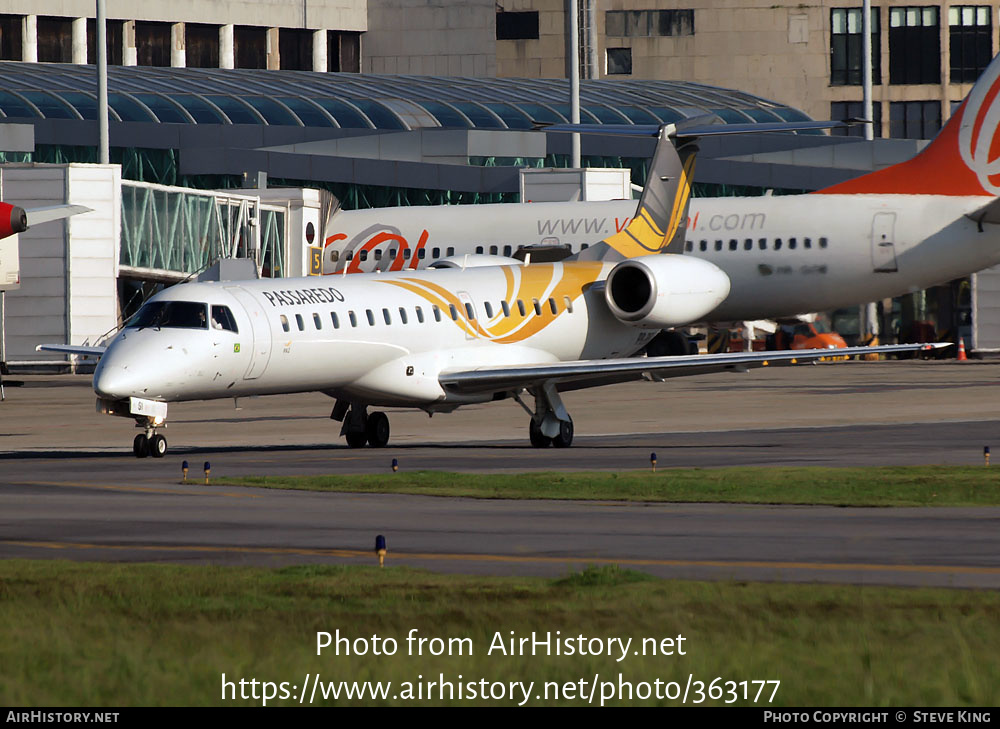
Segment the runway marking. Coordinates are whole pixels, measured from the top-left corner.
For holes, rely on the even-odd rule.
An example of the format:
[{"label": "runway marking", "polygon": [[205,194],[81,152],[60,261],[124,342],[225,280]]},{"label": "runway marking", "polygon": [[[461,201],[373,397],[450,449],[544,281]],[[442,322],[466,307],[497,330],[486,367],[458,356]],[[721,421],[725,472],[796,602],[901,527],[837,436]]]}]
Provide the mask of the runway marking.
[{"label": "runway marking", "polygon": [[262,498],[263,494],[227,492],[208,492],[187,490],[181,483],[179,489],[171,489],[137,486],[121,486],[106,484],[93,484],[77,482],[63,482],[32,481],[28,482],[18,482],[18,485],[29,486],[45,486],[77,488],[123,492],[133,492],[174,495],[199,496],[220,496],[232,498],[249,498],[253,499]]},{"label": "runway marking", "polygon": [[[747,568],[835,571],[983,574],[1000,575],[1000,567],[982,567],[963,565],[921,565],[889,564],[705,560],[675,560],[576,556],[556,557],[521,555],[468,554],[412,552],[391,552],[388,559],[413,560],[554,564],[576,563],[639,566]],[[277,547],[234,547],[202,545],[110,545],[46,541],[2,540],[0,544],[35,548],[129,551],[195,552],[253,554],[280,554],[375,559],[371,550]]]}]

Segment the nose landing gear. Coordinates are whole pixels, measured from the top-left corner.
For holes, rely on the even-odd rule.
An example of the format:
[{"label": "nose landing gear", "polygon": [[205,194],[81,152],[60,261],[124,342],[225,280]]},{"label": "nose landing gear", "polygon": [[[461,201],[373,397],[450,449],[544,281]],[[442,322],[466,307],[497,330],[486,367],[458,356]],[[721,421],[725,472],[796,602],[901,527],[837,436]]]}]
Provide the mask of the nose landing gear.
[{"label": "nose landing gear", "polygon": [[162,435],[156,433],[156,427],[149,420],[137,418],[137,427],[145,428],[145,432],[139,434],[134,438],[133,445],[133,452],[136,458],[144,458],[148,456],[155,458],[162,458],[166,454],[168,447],[166,438]]}]

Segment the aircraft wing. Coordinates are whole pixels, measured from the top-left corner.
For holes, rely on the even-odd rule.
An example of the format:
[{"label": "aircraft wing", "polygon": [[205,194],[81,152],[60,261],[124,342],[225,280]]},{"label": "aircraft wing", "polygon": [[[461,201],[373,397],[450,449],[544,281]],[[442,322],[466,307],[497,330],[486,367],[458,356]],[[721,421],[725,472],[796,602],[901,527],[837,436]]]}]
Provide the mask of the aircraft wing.
[{"label": "aircraft wing", "polygon": [[58,344],[41,344],[36,346],[36,351],[43,351],[56,352],[74,355],[99,357],[105,353],[107,346],[64,345]]},{"label": "aircraft wing", "polygon": [[677,377],[728,371],[742,372],[757,367],[794,364],[823,358],[870,354],[885,354],[931,350],[953,345],[949,343],[910,344],[814,350],[789,350],[762,352],[653,357],[639,357],[597,360],[587,360],[517,366],[485,367],[472,370],[443,373],[438,380],[446,390],[459,393],[495,392],[522,388],[545,382],[553,382],[560,391],[572,390],[640,379],[647,373],[655,378]]}]

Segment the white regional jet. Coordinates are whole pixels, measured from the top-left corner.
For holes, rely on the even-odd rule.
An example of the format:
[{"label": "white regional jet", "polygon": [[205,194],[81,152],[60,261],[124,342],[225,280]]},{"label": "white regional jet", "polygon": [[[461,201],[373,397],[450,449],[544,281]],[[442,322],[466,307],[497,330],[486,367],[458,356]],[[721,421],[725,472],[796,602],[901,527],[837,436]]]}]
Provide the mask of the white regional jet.
[{"label": "white regional jet", "polygon": [[[132,443],[135,456],[164,456],[168,444],[161,433],[169,402],[297,392],[318,391],[337,399],[331,417],[343,423],[341,432],[351,447],[387,445],[390,425],[384,412],[367,413],[370,406],[421,408],[429,414],[451,411],[463,405],[513,398],[530,414],[529,433],[533,446],[570,446],[574,427],[559,392],[652,376],[658,378],[731,370],[822,357],[827,351],[750,353],[655,358],[633,357],[659,330],[700,320],[723,304],[730,290],[729,276],[711,262],[682,254],[695,149],[692,138],[721,128],[680,130],[670,125],[660,129],[649,180],[631,224],[563,262],[355,275],[334,279],[307,278],[178,284],[153,296],[107,347],[95,371],[94,382],[100,412],[134,418],[142,431]],[[899,345],[837,352],[896,352],[916,349],[920,345]],[[93,354],[94,349],[42,344],[45,350]]]},{"label": "white regional jet", "polygon": [[[731,282],[730,295],[704,317],[708,321],[732,321],[776,318],[870,302],[939,284],[1000,263],[1000,202],[1000,169],[998,163],[1000,112],[1000,56],[990,64],[965,101],[933,141],[914,159],[811,194],[768,197],[697,198],[691,201],[684,248],[692,256],[711,262],[725,273]],[[467,265],[495,265],[524,245],[557,242],[579,252],[594,240],[623,228],[636,210],[632,201],[393,208],[337,212],[325,233],[326,271],[414,270],[444,258]]]}]

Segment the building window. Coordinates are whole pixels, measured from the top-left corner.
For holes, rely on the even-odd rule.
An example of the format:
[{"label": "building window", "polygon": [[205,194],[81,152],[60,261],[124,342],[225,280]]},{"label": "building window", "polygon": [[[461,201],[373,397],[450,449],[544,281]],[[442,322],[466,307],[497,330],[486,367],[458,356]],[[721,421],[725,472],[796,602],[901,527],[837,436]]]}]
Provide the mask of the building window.
[{"label": "building window", "polygon": [[631,48],[609,48],[606,50],[607,58],[607,67],[606,72],[608,75],[619,74],[627,75],[632,73],[632,59]]},{"label": "building window", "polygon": [[36,21],[37,45],[37,58],[39,62],[72,63],[72,19],[60,17],[38,17]]},{"label": "building window", "polygon": [[889,51],[890,55],[890,84],[941,84],[940,63],[939,9],[935,5],[921,7],[890,7]]},{"label": "building window", "polygon": [[313,31],[306,29],[300,29],[280,28],[278,33],[279,37],[279,61],[281,69],[290,70],[302,70],[309,71],[313,70],[312,62],[313,52]]},{"label": "building window", "polygon": [[[860,85],[863,81],[863,68],[862,8],[833,8],[831,12],[831,85]],[[881,84],[880,8],[871,8],[872,67],[872,84]]]},{"label": "building window", "polygon": [[512,40],[539,39],[539,14],[536,10],[528,12],[496,12],[496,40]]},{"label": "building window", "polygon": [[0,15],[0,60],[9,60],[20,61],[22,57],[22,26],[23,18],[19,15]]},{"label": "building window", "polygon": [[166,22],[136,21],[135,26],[135,41],[138,66],[146,66],[170,67],[171,63],[171,24]]},{"label": "building window", "polygon": [[613,37],[661,37],[690,36],[694,34],[694,11],[690,9],[679,9],[677,10],[644,10],[610,11],[606,12],[606,35]]},{"label": "building window", "polygon": [[266,51],[267,43],[267,29],[263,27],[249,26],[234,26],[234,52],[236,68],[267,69],[267,55]]},{"label": "building window", "polygon": [[[830,119],[835,120],[860,119],[864,117],[863,101],[855,102],[831,102]],[[882,136],[882,103],[873,101],[872,108],[872,123],[874,137],[878,138]],[[865,125],[858,124],[847,128],[831,129],[831,135],[838,136],[865,137]]]},{"label": "building window", "polygon": [[941,103],[937,101],[914,101],[912,102],[890,102],[890,137],[895,138],[918,139],[931,139],[941,128]]},{"label": "building window", "polygon": [[987,6],[953,6],[949,8],[950,54],[950,71],[949,78],[952,83],[970,83],[975,82],[989,63],[993,56],[991,30],[991,8]]},{"label": "building window", "polygon": [[193,68],[219,68],[219,27],[210,24],[184,23],[185,43],[185,66]]},{"label": "building window", "polygon": [[335,72],[349,72],[356,73],[360,72],[360,33],[353,31],[337,31],[329,30],[327,34],[328,54],[328,71]]}]

